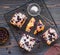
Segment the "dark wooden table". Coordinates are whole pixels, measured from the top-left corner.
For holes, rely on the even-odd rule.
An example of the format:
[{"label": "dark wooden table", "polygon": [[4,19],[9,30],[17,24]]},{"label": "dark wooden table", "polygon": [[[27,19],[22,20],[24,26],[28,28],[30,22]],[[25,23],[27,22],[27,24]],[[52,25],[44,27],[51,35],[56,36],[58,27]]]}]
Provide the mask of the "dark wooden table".
[{"label": "dark wooden table", "polygon": [[[27,1],[29,0],[0,0],[0,26],[1,26],[5,27],[9,30],[9,27],[8,27],[4,18],[4,13],[6,13],[18,7]],[[10,33],[10,38],[11,36],[10,42],[8,46],[0,46],[0,55],[22,55],[19,50],[18,46],[11,32],[12,31],[9,31]],[[60,32],[60,0],[45,0],[46,3],[48,8],[49,8],[50,11],[54,19],[58,26]],[[43,51],[42,53],[38,53],[39,55],[43,55]],[[27,53],[27,55],[28,55],[28,54]]]}]

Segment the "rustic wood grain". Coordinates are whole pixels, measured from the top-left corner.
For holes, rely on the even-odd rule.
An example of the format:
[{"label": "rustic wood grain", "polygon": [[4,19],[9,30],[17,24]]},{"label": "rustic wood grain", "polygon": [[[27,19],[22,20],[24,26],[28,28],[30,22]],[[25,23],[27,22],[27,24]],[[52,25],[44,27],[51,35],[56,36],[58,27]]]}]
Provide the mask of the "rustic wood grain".
[{"label": "rustic wood grain", "polygon": [[[5,27],[9,30],[10,30],[6,23],[5,18],[4,20],[3,14],[8,12],[9,11],[14,9],[18,7],[24,3],[25,2],[29,0],[0,0],[0,26],[3,26],[4,24],[4,28]],[[7,44],[7,46],[3,47],[5,46],[0,46],[0,55],[21,55],[23,54],[18,51],[20,51],[14,38],[11,32],[12,31],[9,32],[11,36],[10,37],[10,41],[11,45]],[[49,8],[50,11],[54,19],[58,26],[58,27],[60,31],[60,0],[45,0],[46,3],[48,8]],[[43,55],[43,51],[42,53],[38,53],[38,55]],[[28,53],[27,55],[29,55]],[[34,55],[34,54],[33,53],[33,55]],[[36,55],[36,54],[35,53],[35,55]]]}]

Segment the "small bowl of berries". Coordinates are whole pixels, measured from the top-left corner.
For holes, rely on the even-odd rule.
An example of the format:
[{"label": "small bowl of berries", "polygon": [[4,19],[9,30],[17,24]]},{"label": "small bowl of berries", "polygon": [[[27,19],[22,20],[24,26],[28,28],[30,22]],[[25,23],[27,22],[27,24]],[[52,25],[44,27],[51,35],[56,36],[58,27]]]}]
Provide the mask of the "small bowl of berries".
[{"label": "small bowl of berries", "polygon": [[3,27],[0,27],[0,45],[5,44],[9,38],[9,33],[7,29]]}]

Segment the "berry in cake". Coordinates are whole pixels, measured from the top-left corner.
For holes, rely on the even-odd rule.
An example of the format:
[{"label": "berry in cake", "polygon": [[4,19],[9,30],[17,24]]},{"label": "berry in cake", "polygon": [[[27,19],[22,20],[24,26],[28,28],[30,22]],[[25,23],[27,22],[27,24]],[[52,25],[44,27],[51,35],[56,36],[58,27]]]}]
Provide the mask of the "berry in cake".
[{"label": "berry in cake", "polygon": [[35,28],[34,34],[38,34],[36,33],[40,32],[44,30],[44,26],[41,20],[39,20],[37,24],[36,29]]},{"label": "berry in cake", "polygon": [[23,14],[19,12],[20,13],[15,13],[10,21],[11,24],[20,28],[22,27],[25,22],[27,18],[26,15]]},{"label": "berry in cake", "polygon": [[34,46],[35,42],[35,38],[34,38],[29,35],[23,34],[21,40],[19,42],[20,47],[24,49],[25,49],[25,50],[30,52]]},{"label": "berry in cake", "polygon": [[58,39],[58,36],[56,31],[54,30],[56,29],[50,28],[42,35],[44,36],[42,36],[44,40],[45,40],[48,45],[49,45],[53,42]]},{"label": "berry in cake", "polygon": [[35,18],[32,17],[26,27],[26,31],[29,32],[30,32],[32,27],[34,27],[35,21],[36,21]]}]

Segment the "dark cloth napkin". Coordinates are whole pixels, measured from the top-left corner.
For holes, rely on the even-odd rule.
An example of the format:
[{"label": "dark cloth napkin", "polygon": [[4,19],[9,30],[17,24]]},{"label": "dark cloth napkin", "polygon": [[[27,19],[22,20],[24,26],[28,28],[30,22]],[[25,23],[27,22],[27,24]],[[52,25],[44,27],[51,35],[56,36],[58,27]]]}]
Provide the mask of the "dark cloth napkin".
[{"label": "dark cloth napkin", "polygon": [[46,51],[44,55],[60,55],[60,44],[56,44],[50,48]]}]

